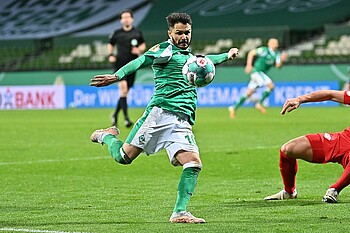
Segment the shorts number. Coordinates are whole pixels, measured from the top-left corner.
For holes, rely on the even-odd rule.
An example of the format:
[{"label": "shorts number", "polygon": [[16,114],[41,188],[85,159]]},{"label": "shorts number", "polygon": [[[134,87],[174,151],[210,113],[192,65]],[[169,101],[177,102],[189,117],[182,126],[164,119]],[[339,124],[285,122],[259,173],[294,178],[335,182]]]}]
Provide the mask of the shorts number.
[{"label": "shorts number", "polygon": [[196,142],[194,138],[194,137],[193,133],[192,135],[186,135],[185,137],[188,141],[191,145],[192,144],[196,145]]}]

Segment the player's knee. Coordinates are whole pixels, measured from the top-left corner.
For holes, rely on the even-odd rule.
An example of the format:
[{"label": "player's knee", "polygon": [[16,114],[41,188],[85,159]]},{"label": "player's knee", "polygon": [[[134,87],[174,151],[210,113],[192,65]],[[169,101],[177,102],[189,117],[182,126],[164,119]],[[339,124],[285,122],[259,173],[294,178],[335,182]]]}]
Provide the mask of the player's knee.
[{"label": "player's knee", "polygon": [[120,148],[118,156],[115,157],[115,161],[116,161],[121,164],[126,165],[131,164],[133,160],[128,156],[123,148]]},{"label": "player's knee", "polygon": [[287,150],[288,146],[286,145],[289,143],[286,143],[282,145],[280,149],[280,150],[282,153],[287,155],[288,154]]},{"label": "player's knee", "polygon": [[190,168],[194,168],[200,170],[202,169],[202,164],[200,160],[195,160],[193,161],[188,162],[184,164],[183,165],[183,169]]},{"label": "player's knee", "polygon": [[295,145],[296,144],[292,142],[294,141],[290,141],[282,145],[282,147],[280,149],[284,154],[288,156],[289,155],[293,154],[294,149]]},{"label": "player's knee", "polygon": [[253,95],[255,91],[256,90],[249,89],[248,90],[245,95],[246,98],[247,96],[247,98]]},{"label": "player's knee", "polygon": [[266,85],[266,89],[270,91],[274,91],[273,90],[275,87],[274,83],[270,82],[272,83],[270,83]]}]

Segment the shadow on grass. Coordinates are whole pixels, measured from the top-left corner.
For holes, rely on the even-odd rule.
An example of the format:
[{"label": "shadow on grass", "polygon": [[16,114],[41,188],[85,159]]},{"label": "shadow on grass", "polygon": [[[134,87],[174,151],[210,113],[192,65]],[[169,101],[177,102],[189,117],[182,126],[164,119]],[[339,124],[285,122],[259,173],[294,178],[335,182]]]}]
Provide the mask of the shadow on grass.
[{"label": "shadow on grass", "polygon": [[114,220],[106,221],[100,221],[91,219],[91,221],[61,221],[45,222],[27,223],[11,221],[0,221],[0,225],[3,226],[17,228],[29,227],[34,228],[46,226],[71,225],[69,226],[78,225],[78,226],[85,225],[134,225],[155,224],[172,224],[166,221],[138,221],[134,220],[126,221],[117,221],[119,220],[113,221]]},{"label": "shadow on grass", "polygon": [[306,206],[325,205],[344,205],[348,206],[349,202],[342,202],[334,204],[329,203],[325,203],[320,200],[300,199],[287,200],[277,201],[255,200],[243,200],[239,199],[235,201],[228,201],[220,202],[216,205],[221,206],[229,206],[235,208],[242,208],[240,207],[249,208],[266,208],[275,207],[302,206]]}]

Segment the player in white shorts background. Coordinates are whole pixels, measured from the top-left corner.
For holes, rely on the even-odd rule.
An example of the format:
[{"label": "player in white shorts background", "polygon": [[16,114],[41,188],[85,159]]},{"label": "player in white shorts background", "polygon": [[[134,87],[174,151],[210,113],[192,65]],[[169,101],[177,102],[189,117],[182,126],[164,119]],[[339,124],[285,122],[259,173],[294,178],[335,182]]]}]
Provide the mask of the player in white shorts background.
[{"label": "player in white shorts background", "polygon": [[236,111],[243,105],[245,101],[255,93],[258,88],[265,87],[265,89],[261,97],[255,106],[261,113],[265,113],[266,109],[263,107],[263,103],[266,98],[270,95],[274,88],[274,84],[270,77],[266,74],[273,66],[277,68],[281,68],[287,56],[285,52],[280,52],[278,49],[279,44],[278,40],[274,38],[270,38],[268,41],[267,46],[262,46],[252,50],[248,53],[247,60],[245,68],[245,72],[250,75],[250,81],[248,85],[246,93],[240,97],[239,101],[235,105],[229,106],[229,117],[234,120],[236,116]]}]

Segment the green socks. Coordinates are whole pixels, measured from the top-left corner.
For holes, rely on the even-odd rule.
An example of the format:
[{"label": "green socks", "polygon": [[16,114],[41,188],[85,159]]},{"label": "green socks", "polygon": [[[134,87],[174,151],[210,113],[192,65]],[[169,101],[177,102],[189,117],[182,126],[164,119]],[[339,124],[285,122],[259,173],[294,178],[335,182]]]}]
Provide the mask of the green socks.
[{"label": "green socks", "polygon": [[108,147],[109,152],[114,159],[116,161],[121,164],[130,164],[132,161],[126,154],[122,146],[123,146],[123,142],[122,141],[117,139],[114,135],[108,134],[103,139],[103,143],[107,145]]},{"label": "green socks", "polygon": [[235,111],[236,110],[244,103],[247,98],[247,96],[245,95],[241,97],[239,101],[234,107]]},{"label": "green socks", "polygon": [[[259,101],[260,104],[262,104],[267,97],[271,94],[272,90],[268,89],[266,89],[263,93],[260,100]],[[243,95],[234,107],[235,111],[236,110],[245,102],[248,97],[245,94],[244,97]]]},{"label": "green socks", "polygon": [[175,207],[173,212],[177,212],[186,211],[187,204],[195,189],[195,187],[197,183],[197,178],[199,173],[201,169],[196,167],[188,167],[183,170],[178,186],[178,193],[176,202]]},{"label": "green socks", "polygon": [[266,89],[263,93],[261,98],[259,102],[261,105],[265,99],[271,94],[272,90],[268,89]]}]

